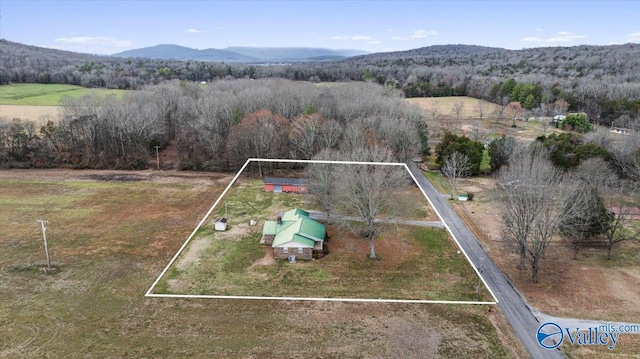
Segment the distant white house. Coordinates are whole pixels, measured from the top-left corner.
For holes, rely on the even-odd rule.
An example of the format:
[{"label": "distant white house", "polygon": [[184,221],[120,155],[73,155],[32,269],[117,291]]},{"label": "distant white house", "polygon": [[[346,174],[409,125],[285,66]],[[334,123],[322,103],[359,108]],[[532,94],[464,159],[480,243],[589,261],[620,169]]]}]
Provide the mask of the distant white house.
[{"label": "distant white house", "polygon": [[618,127],[611,127],[610,132],[613,133],[626,135],[630,135],[632,131],[631,129]]},{"label": "distant white house", "polygon": [[565,115],[557,115],[553,117],[553,123],[559,123],[563,121],[566,117]]}]

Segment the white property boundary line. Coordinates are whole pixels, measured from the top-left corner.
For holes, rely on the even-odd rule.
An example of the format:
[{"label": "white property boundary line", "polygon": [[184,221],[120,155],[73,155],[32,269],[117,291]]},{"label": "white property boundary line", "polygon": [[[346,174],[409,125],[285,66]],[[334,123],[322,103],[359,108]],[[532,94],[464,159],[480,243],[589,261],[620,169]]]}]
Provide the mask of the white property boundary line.
[{"label": "white property boundary line", "polygon": [[[340,161],[320,160],[267,159],[249,158],[244,164],[211,207],[164,269],[153,283],[146,293],[144,297],[170,298],[226,299],[267,300],[304,301],[352,302],[397,303],[416,303],[439,304],[469,304],[494,305],[499,302],[494,293],[473,263],[443,218],[419,184],[416,178],[405,163],[381,162]],[[250,162],[271,162],[294,163],[342,164],[371,165],[394,166],[402,166],[409,174],[440,219],[444,226],[452,237],[467,260],[487,289],[495,301],[457,301],[390,299],[337,298],[286,297],[241,296],[203,295],[175,294],[158,294],[152,293],[152,291],[204,223],[245,169]]]}]

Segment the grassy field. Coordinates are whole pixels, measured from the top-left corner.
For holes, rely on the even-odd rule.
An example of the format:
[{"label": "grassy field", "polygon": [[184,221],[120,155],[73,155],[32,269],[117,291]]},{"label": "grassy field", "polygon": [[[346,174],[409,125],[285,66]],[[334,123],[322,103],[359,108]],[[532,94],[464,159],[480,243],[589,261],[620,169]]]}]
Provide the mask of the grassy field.
[{"label": "grassy field", "polygon": [[[0,292],[3,296],[0,311],[0,357],[177,357],[278,358],[282,357],[341,358],[510,357],[510,348],[517,348],[500,312],[484,306],[286,302],[272,301],[145,298],[143,295],[221,191],[229,177],[211,174],[75,171],[13,171],[0,171]],[[44,254],[40,229],[36,219],[48,219],[48,236],[52,261],[60,269],[54,273],[43,273]]]},{"label": "grassy field", "polygon": [[[367,259],[368,242],[352,234],[350,230],[337,225],[327,225],[329,255],[318,260],[297,262],[294,266],[282,260],[273,260],[270,249],[259,244],[263,220],[274,218],[278,212],[297,207],[309,209],[308,195],[264,193],[261,180],[244,179],[228,196],[227,218],[234,221],[232,227],[228,232],[214,232],[212,220],[201,229],[161,283],[160,290],[180,294],[309,297],[406,299],[482,301],[492,300],[486,289],[479,294],[475,292],[479,279],[465,258],[457,252],[457,248],[446,231],[441,229],[388,225],[383,234],[376,242],[376,252],[383,258],[380,262]],[[408,212],[428,215],[423,208],[428,203],[417,193],[408,193],[403,201],[406,207],[420,208]],[[248,226],[249,219],[257,219],[260,223],[256,226]],[[216,216],[221,216],[225,209],[221,207]],[[410,202],[424,202],[416,205]]]},{"label": "grassy field", "polygon": [[0,105],[17,105],[40,106],[57,106],[61,98],[65,96],[79,97],[93,93],[102,96],[114,95],[120,98],[125,90],[107,89],[85,88],[80,86],[57,84],[10,84],[0,86]]},{"label": "grassy field", "polygon": [[483,103],[485,107],[483,118],[489,118],[493,119],[496,116],[493,114],[494,110],[497,105],[493,103],[470,97],[464,96],[450,96],[448,97],[427,97],[407,98],[406,101],[411,104],[415,105],[424,110],[428,110],[436,103],[439,109],[439,112],[442,116],[455,117],[455,113],[453,111],[453,105],[460,101],[464,104],[461,110],[460,119],[474,119],[478,117],[478,113],[476,109],[479,103]]},{"label": "grassy field", "polygon": [[[407,103],[418,106],[427,120],[432,141],[437,141],[438,137],[447,129],[458,134],[463,134],[473,139],[486,139],[493,136],[509,135],[525,141],[531,141],[539,136],[561,131],[550,126],[546,126],[540,121],[516,121],[516,126],[512,128],[512,121],[506,119],[498,120],[494,110],[498,105],[486,101],[464,96],[455,96],[453,97],[415,98],[406,99]],[[459,120],[455,120],[455,115],[452,111],[453,104],[460,101],[464,103]],[[440,120],[433,121],[429,109],[437,102],[440,114]],[[486,108],[482,121],[480,120],[476,108],[479,103],[483,103]]]}]

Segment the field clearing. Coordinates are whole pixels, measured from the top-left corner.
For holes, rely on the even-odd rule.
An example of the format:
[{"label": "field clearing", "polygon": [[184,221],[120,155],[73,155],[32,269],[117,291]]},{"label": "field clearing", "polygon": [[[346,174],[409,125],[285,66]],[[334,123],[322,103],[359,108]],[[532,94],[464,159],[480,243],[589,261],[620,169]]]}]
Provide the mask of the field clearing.
[{"label": "field clearing", "polygon": [[[386,225],[381,237],[376,242],[376,253],[382,257],[382,261],[372,261],[367,258],[369,243],[337,223],[327,226],[329,254],[320,259],[289,264],[286,260],[274,260],[271,248],[259,244],[264,219],[274,219],[277,213],[297,207],[309,209],[309,195],[265,193],[261,179],[243,179],[224,200],[228,205],[226,217],[233,223],[229,231],[217,232],[213,230],[213,221],[224,214],[224,208],[219,208],[215,217],[209,219],[208,224],[201,228],[160,284],[161,293],[258,296],[276,297],[364,298],[470,301],[492,301],[486,288],[478,294],[475,287],[481,282],[476,274],[444,229],[394,225]],[[401,188],[398,192],[410,192],[390,195],[398,198],[414,217],[398,217],[405,219],[434,219],[424,208],[427,202],[408,189]],[[258,226],[248,226],[249,219],[258,219]],[[409,187],[417,192],[417,188]],[[425,202],[416,204],[410,202]]]},{"label": "field clearing", "polygon": [[73,85],[51,84],[9,84],[0,86],[0,105],[16,105],[39,106],[58,106],[60,99],[64,96],[79,97],[92,94],[102,97],[110,95],[114,95],[120,98],[126,90],[89,88]]},{"label": "field clearing", "polygon": [[[534,120],[526,121],[515,121],[516,126],[512,127],[513,122],[509,119],[503,119],[499,121],[494,111],[498,105],[485,101],[465,96],[455,96],[451,97],[413,98],[405,99],[408,103],[418,106],[422,111],[430,130],[430,140],[436,140],[447,130],[457,134],[465,135],[475,140],[483,141],[491,137],[498,137],[503,135],[510,136],[526,141],[532,141],[539,136],[564,132],[552,126],[546,126],[543,122]],[[460,100],[465,104],[458,120],[452,110],[453,105]],[[434,121],[429,109],[436,103],[439,105],[440,111],[439,119]],[[478,103],[483,103],[486,108],[482,121],[475,109]]]},{"label": "field clearing", "polygon": [[460,119],[473,119],[478,118],[478,112],[475,110],[479,103],[481,103],[486,107],[484,117],[486,119],[495,119],[494,110],[498,105],[490,102],[466,96],[449,96],[447,97],[423,97],[407,98],[406,102],[417,106],[423,110],[428,110],[436,104],[439,106],[439,111],[442,116],[452,117],[456,116],[452,109],[455,104],[460,101],[464,104],[460,114]]},{"label": "field clearing", "polygon": [[0,105],[0,118],[3,117],[10,121],[13,120],[18,119],[22,121],[31,121],[40,124],[45,124],[47,120],[58,121],[60,118],[60,106],[42,106],[20,105]]},{"label": "field clearing", "polygon": [[[235,300],[199,300],[144,298],[144,294],[230,179],[227,174],[150,171],[138,171],[0,170],[0,282],[3,304],[0,308],[0,357],[178,357],[265,358],[288,357],[324,358],[355,358],[510,357],[514,351],[523,355],[501,313],[485,306],[423,305],[368,303],[323,303]],[[49,220],[47,233],[53,265],[59,266],[59,272],[47,274],[40,269],[44,262],[41,232],[36,219]]]}]

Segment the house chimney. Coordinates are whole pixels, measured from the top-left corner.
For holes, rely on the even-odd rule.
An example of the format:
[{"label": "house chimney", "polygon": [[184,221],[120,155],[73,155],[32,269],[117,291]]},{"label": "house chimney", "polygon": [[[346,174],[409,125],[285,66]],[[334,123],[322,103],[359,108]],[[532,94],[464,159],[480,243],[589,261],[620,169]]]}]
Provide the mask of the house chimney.
[{"label": "house chimney", "polygon": [[278,226],[282,224],[282,216],[278,215],[277,218],[277,224]]}]

